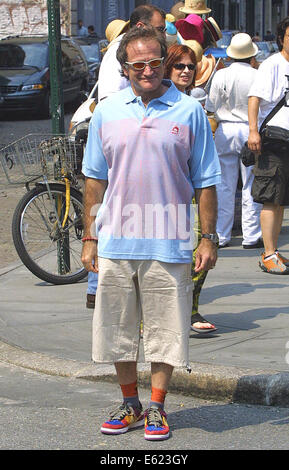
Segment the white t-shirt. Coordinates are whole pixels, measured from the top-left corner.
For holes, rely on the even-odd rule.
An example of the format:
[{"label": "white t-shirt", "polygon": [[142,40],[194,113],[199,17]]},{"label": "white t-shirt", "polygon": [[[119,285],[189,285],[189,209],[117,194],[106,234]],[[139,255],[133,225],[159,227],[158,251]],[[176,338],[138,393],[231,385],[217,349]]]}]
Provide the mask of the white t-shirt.
[{"label": "white t-shirt", "polygon": [[210,112],[215,112],[215,117],[218,121],[239,122],[243,122],[248,123],[248,93],[253,82],[256,76],[257,71],[247,63],[236,62],[231,65],[216,72],[212,80],[208,97],[206,101],[205,108]]},{"label": "white t-shirt", "polygon": [[99,72],[98,85],[98,101],[128,86],[129,82],[125,77],[120,76],[121,67],[119,62],[116,57],[117,50],[124,34],[122,34],[115,39],[109,46],[102,60]]},{"label": "white t-shirt", "polygon": [[[271,56],[262,63],[257,71],[256,78],[249,92],[248,96],[255,96],[260,98],[260,104],[259,113],[262,117],[264,119],[282,98],[285,93],[286,87],[288,87],[288,80],[286,75],[289,75],[289,61],[287,61],[281,53],[276,53]],[[289,130],[289,107],[283,106],[268,123],[268,125],[274,125]]]}]

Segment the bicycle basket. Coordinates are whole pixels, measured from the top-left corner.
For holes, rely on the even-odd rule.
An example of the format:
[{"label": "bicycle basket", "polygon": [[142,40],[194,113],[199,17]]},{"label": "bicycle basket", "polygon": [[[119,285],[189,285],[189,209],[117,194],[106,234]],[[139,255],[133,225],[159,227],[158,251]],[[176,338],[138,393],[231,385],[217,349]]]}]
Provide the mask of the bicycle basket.
[{"label": "bicycle basket", "polygon": [[77,165],[76,161],[77,157],[77,145],[70,137],[62,135],[57,136],[53,135],[46,135],[30,134],[0,149],[0,181],[5,177],[10,184],[21,184],[40,179],[44,177],[48,178],[59,179],[63,176],[73,173]]}]

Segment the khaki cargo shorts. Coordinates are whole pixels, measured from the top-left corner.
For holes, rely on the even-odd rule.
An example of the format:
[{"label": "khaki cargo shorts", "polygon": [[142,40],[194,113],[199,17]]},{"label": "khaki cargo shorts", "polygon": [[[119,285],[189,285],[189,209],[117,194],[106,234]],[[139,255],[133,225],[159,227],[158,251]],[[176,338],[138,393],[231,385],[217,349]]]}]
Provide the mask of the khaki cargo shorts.
[{"label": "khaki cargo shorts", "polygon": [[188,352],[192,303],[192,293],[191,264],[183,264],[165,263],[153,260],[124,260],[99,258],[99,274],[95,308],[93,320],[92,358],[96,362],[108,363],[137,361],[139,353],[140,333],[141,320],[143,320],[143,338],[145,362],[162,362],[178,367],[186,367],[189,361]]}]

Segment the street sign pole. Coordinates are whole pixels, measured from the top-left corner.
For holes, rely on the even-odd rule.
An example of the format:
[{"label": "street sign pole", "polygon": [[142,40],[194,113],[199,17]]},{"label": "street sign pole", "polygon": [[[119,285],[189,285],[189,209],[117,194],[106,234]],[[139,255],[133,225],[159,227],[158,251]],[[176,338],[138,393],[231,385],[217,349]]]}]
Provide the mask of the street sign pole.
[{"label": "street sign pole", "polygon": [[[61,39],[60,14],[60,0],[47,0],[48,20],[49,46],[50,72],[50,103],[52,126],[52,134],[59,135],[65,133],[64,112],[63,87],[62,64]],[[58,263],[58,272],[63,275],[70,271],[70,260],[69,237],[68,231],[57,241]],[[63,220],[66,206],[66,200],[64,196],[60,195],[55,199],[56,208],[60,220]]]},{"label": "street sign pole", "polygon": [[64,134],[65,130],[64,117],[63,90],[62,64],[61,41],[60,14],[60,0],[47,0],[48,18],[49,47],[50,65],[50,100],[52,124],[52,134]]}]

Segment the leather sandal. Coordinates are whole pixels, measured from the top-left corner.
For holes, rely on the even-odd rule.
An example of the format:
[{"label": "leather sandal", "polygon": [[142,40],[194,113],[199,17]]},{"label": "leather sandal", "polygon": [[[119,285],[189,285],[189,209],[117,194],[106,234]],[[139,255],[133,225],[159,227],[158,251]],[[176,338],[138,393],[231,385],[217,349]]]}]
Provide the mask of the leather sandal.
[{"label": "leather sandal", "polygon": [[[191,320],[192,321],[191,326],[191,330],[192,330],[198,333],[207,333],[216,331],[218,329],[213,324],[205,319],[198,313],[192,315]],[[195,326],[194,325],[198,323],[206,323],[212,326],[208,328],[199,328]]]}]

